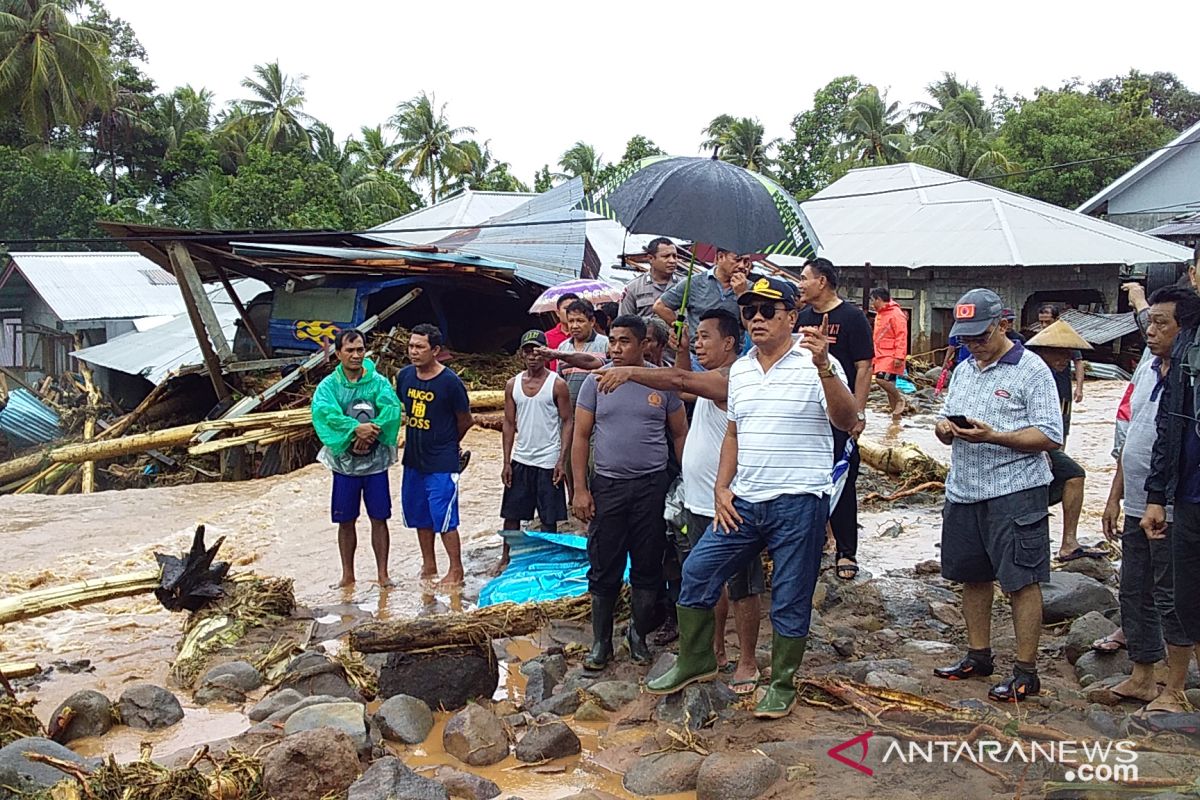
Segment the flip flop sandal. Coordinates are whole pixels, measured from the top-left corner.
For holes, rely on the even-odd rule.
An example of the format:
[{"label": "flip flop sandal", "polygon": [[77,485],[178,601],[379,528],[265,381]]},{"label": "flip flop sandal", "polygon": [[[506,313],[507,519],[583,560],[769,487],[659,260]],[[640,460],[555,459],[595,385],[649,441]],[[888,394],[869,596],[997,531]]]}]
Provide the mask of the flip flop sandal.
[{"label": "flip flop sandal", "polygon": [[737,668],[737,660],[729,660],[725,664],[718,667],[718,672],[722,674],[732,674]]},{"label": "flip flop sandal", "polygon": [[1108,654],[1115,653],[1127,648],[1127,643],[1113,638],[1113,633],[1106,636],[1093,642],[1090,648],[1093,652],[1104,654]]},{"label": "flip flop sandal", "polygon": [[839,579],[846,581],[850,581],[854,579],[859,572],[859,566],[856,561],[848,564],[836,564],[834,568]]},{"label": "flip flop sandal", "polygon": [[730,681],[728,685],[733,692],[740,696],[751,695],[757,687],[762,677],[760,671],[756,670],[754,676],[748,679]]},{"label": "flip flop sandal", "polygon": [[1088,558],[1103,559],[1107,558],[1107,552],[1101,550],[1086,548],[1081,546],[1076,548],[1068,554],[1056,556],[1056,560],[1060,563],[1065,563],[1084,558]]}]

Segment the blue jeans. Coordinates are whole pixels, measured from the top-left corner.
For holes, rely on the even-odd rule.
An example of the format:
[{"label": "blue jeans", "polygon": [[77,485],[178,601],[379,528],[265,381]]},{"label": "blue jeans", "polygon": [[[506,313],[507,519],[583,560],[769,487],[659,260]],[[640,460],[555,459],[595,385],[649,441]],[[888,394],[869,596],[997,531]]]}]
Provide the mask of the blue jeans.
[{"label": "blue jeans", "polygon": [[790,639],[808,636],[814,591],[820,567],[828,512],[828,495],[794,494],[756,503],[735,499],[734,506],[743,521],[733,533],[726,533],[712,525],[705,532],[684,563],[679,605],[690,608],[711,609],[718,603],[725,582],[767,547],[773,561],[771,620],[776,633]]}]

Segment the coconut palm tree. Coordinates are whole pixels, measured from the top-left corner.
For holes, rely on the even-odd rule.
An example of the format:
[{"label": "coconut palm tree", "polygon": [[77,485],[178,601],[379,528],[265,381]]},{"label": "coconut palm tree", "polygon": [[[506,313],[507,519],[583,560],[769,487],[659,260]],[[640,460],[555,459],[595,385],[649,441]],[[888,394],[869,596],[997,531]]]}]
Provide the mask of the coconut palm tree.
[{"label": "coconut palm tree", "polygon": [[298,147],[309,148],[312,142],[307,127],[317,121],[303,110],[305,96],[303,85],[306,75],[289,76],[280,69],[279,61],[253,67],[255,77],[246,77],[241,82],[241,86],[251,92],[251,97],[239,100],[237,104],[243,113],[236,122],[244,127],[249,140],[263,144],[270,150],[278,152],[290,150]]},{"label": "coconut palm tree", "polygon": [[205,88],[196,89],[189,85],[177,88],[168,95],[162,95],[157,98],[156,105],[161,131],[168,151],[175,149],[187,133],[194,131],[205,131],[209,129],[212,113],[213,93]]},{"label": "coconut palm tree", "polygon": [[728,139],[731,126],[735,123],[735,119],[732,115],[722,114],[714,118],[702,131],[705,137],[699,148],[704,151],[712,151],[714,155],[717,155]]},{"label": "coconut palm tree", "polygon": [[593,186],[596,178],[604,167],[601,157],[596,152],[594,147],[582,141],[578,141],[562,154],[558,163],[562,171],[555,173],[555,177],[561,179],[582,178],[585,191],[589,191]]},{"label": "coconut palm tree", "polygon": [[988,136],[978,129],[964,125],[946,126],[925,143],[914,145],[908,155],[908,160],[968,178],[985,178],[1015,172],[1018,168],[996,144],[995,136]]},{"label": "coconut palm tree", "polygon": [[768,172],[774,163],[771,153],[780,143],[779,138],[764,142],[765,129],[757,119],[747,118],[734,119],[725,131],[725,142],[717,151],[720,159],[755,172]]},{"label": "coconut palm tree", "polygon": [[48,144],[55,127],[80,124],[96,101],[111,94],[113,80],[108,55],[109,41],[103,32],[87,25],[72,22],[70,14],[82,4],[77,0],[49,2],[42,0],[3,0],[0,4],[0,112],[19,115],[29,132]]},{"label": "coconut palm tree", "polygon": [[107,99],[100,109],[96,125],[95,158],[108,161],[104,171],[108,180],[110,197],[109,202],[113,204],[117,203],[119,162],[132,174],[135,167],[132,156],[127,155],[122,159],[118,148],[123,148],[127,154],[130,143],[139,134],[151,132],[153,127],[144,115],[145,108],[151,101],[143,95],[123,89],[118,89],[111,98]]},{"label": "coconut palm tree", "polygon": [[841,122],[841,132],[846,139],[843,151],[853,163],[861,165],[873,165],[892,164],[903,162],[908,148],[908,138],[902,113],[897,102],[889,103],[875,86],[866,86],[851,99]]},{"label": "coconut palm tree", "polygon": [[431,202],[437,202],[439,196],[438,182],[445,177],[449,168],[463,162],[465,156],[457,139],[463,135],[475,133],[475,129],[467,126],[451,127],[445,113],[445,104],[437,108],[435,98],[424,91],[415,97],[400,104],[388,124],[398,135],[399,152],[396,158],[396,165],[407,168],[412,179],[429,181]]}]

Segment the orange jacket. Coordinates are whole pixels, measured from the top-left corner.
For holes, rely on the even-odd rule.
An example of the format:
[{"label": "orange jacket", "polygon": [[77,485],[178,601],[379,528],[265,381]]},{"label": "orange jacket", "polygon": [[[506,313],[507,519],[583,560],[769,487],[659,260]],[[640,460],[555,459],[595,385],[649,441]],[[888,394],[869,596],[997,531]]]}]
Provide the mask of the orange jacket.
[{"label": "orange jacket", "polygon": [[[893,374],[903,374],[903,363],[908,351],[908,338],[907,334],[908,320],[902,308],[894,301],[890,301],[879,310],[876,316],[873,330],[874,356],[872,367],[873,372],[883,372]],[[896,360],[901,361],[900,365],[896,365]]]}]

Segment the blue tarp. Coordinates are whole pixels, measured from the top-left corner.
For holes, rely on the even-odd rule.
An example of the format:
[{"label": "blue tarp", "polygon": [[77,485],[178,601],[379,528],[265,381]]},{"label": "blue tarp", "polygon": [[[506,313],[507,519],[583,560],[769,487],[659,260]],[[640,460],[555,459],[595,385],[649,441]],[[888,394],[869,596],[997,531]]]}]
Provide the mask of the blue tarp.
[{"label": "blue tarp", "polygon": [[501,531],[510,547],[510,563],[504,573],[486,584],[481,591],[479,602],[480,607],[511,601],[517,603],[543,601],[586,594],[588,564],[586,536],[576,534],[533,531]]}]

